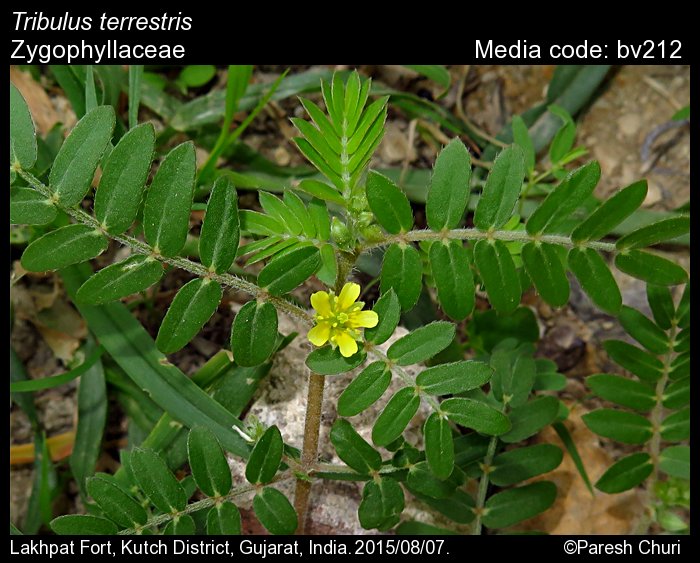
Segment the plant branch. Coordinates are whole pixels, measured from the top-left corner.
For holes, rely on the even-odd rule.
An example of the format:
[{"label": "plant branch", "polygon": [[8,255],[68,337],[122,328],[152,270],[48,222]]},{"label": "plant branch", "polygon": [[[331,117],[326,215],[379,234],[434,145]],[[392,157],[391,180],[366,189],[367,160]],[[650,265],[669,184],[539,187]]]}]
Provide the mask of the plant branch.
[{"label": "plant branch", "polygon": [[489,475],[498,442],[498,438],[494,435],[490,440],[482,468],[483,474],[479,481],[476,502],[474,511],[475,517],[472,535],[481,535],[482,529],[482,519],[484,512],[485,501],[489,483]]},{"label": "plant branch", "polygon": [[396,235],[386,235],[383,239],[364,244],[359,248],[359,252],[365,252],[394,243],[403,243],[421,241],[450,239],[457,240],[500,240],[506,242],[540,242],[569,247],[591,248],[599,251],[613,253],[617,252],[615,244],[597,241],[575,242],[569,237],[560,235],[550,235],[546,234],[532,235],[524,231],[511,231],[503,230],[483,231],[473,228],[464,228],[443,231],[415,230]]},{"label": "plant branch", "polygon": [[647,534],[653,519],[653,506],[656,499],[654,490],[658,481],[659,461],[661,446],[661,426],[664,413],[663,398],[668,381],[672,362],[676,358],[673,350],[677,331],[675,322],[668,333],[669,339],[669,348],[662,360],[663,364],[662,374],[656,385],[655,392],[656,403],[650,415],[650,421],[652,425],[653,433],[649,443],[648,451],[652,462],[652,472],[647,482],[647,495],[649,500],[646,513],[640,520],[635,530],[635,534]]},{"label": "plant branch", "polygon": [[104,235],[130,248],[133,252],[149,256],[161,262],[184,270],[201,277],[211,279],[225,286],[248,293],[259,300],[270,302],[278,310],[285,313],[309,326],[313,325],[313,319],[306,311],[283,298],[270,295],[255,284],[229,273],[219,274],[211,272],[203,265],[183,257],[166,257],[155,253],[149,245],[129,235],[117,235],[106,232],[95,218],[81,209],[62,206],[48,187],[31,174],[23,170],[18,170],[19,174],[36,190],[50,200],[56,206],[78,222],[101,231]]},{"label": "plant branch", "polygon": [[[143,525],[137,528],[128,528],[117,532],[121,535],[132,535],[140,533],[141,530],[156,527],[187,514],[210,508],[224,501],[232,501],[236,498],[256,491],[259,487],[252,485],[244,485],[231,490],[228,495],[216,498],[206,498],[188,505],[181,511],[158,515],[150,519]],[[274,483],[283,482],[295,478],[290,470],[277,475],[273,481]]]}]

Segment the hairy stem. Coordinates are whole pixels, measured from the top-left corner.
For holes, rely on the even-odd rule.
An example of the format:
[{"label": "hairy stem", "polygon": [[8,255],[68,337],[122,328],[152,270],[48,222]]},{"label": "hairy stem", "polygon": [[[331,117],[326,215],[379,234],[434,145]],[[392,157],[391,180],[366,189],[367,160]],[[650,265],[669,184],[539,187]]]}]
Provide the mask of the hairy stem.
[{"label": "hairy stem", "polygon": [[654,518],[654,507],[656,500],[655,489],[658,481],[659,465],[659,459],[661,447],[661,426],[664,414],[663,397],[669,380],[670,366],[676,355],[673,351],[677,329],[675,322],[668,333],[669,339],[669,346],[668,350],[662,359],[663,363],[662,375],[658,381],[655,389],[656,403],[650,414],[650,421],[652,425],[653,433],[649,443],[648,450],[652,463],[652,472],[647,481],[647,496],[648,500],[645,514],[640,520],[635,530],[635,534],[647,534]]},{"label": "hairy stem", "polygon": [[482,520],[487,492],[489,483],[489,475],[498,442],[498,438],[493,435],[490,440],[485,458],[482,466],[483,474],[479,481],[476,503],[474,511],[475,513],[472,535],[481,535],[482,529]]},{"label": "hairy stem", "polygon": [[311,371],[309,381],[302,452],[301,459],[301,468],[305,475],[297,478],[295,493],[295,508],[297,512],[299,524],[297,534],[304,534],[311,484],[308,475],[315,467],[317,462],[319,438],[325,377]]},{"label": "hairy stem", "polygon": [[525,231],[511,231],[503,230],[483,231],[473,228],[464,228],[443,231],[415,230],[396,235],[387,235],[382,239],[364,245],[359,249],[363,252],[395,243],[450,239],[459,240],[479,240],[490,239],[508,242],[521,242],[525,243],[536,241],[569,247],[591,248],[600,251],[613,253],[617,251],[614,243],[608,243],[597,241],[575,242],[568,236],[542,234],[533,236]]},{"label": "hairy stem", "polygon": [[96,219],[81,209],[63,206],[55,200],[54,195],[48,187],[31,174],[23,170],[18,170],[19,174],[35,189],[53,202],[55,206],[63,211],[77,222],[99,230],[106,236],[130,248],[132,252],[149,256],[163,263],[174,266],[203,278],[209,278],[225,286],[248,293],[257,299],[271,303],[276,309],[289,315],[307,325],[311,326],[313,321],[310,315],[303,309],[281,297],[272,296],[253,283],[228,273],[222,274],[215,274],[201,264],[182,257],[165,257],[157,253],[147,244],[133,237],[124,234],[116,235],[105,231]]}]

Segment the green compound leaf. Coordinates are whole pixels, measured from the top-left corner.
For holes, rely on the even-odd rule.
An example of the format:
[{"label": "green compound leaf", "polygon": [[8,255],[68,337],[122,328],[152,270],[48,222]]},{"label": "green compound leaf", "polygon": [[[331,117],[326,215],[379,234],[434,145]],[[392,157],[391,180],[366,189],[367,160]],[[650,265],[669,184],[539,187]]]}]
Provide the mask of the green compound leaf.
[{"label": "green compound leaf", "polygon": [[512,426],[510,431],[499,437],[502,441],[508,443],[514,443],[519,442],[535,434],[548,425],[552,423],[556,420],[559,409],[559,402],[555,397],[549,396],[545,396],[537,398],[512,409],[509,415],[509,418]]},{"label": "green compound leaf", "polygon": [[198,278],[192,280],[182,287],[173,300],[163,320],[156,339],[156,345],[161,352],[169,354],[181,349],[197,334],[217,309],[223,295],[222,287],[217,283],[205,278]]},{"label": "green compound leaf", "polygon": [[526,231],[532,235],[555,231],[559,224],[572,214],[592,193],[600,178],[601,171],[598,162],[594,161],[573,171],[555,188],[549,194],[529,218],[526,224]]},{"label": "green compound leaf", "polygon": [[651,284],[647,284],[647,299],[655,321],[658,326],[663,330],[667,330],[671,328],[673,319],[675,318],[675,307],[671,293],[668,287],[655,285]]},{"label": "green compound leaf", "polygon": [[452,363],[442,364],[425,369],[417,375],[416,383],[424,392],[435,395],[442,395],[455,394],[471,390],[482,386],[490,380],[493,372],[488,364],[478,361],[467,360]]},{"label": "green compound leaf", "polygon": [[610,467],[606,471],[596,483],[595,487],[604,492],[610,494],[617,494],[633,488],[641,484],[653,472],[653,465],[649,454],[645,453],[635,453],[619,460]]},{"label": "green compound leaf", "polygon": [[572,232],[571,237],[574,242],[583,242],[591,240],[598,240],[605,236],[640,207],[647,195],[647,180],[640,180],[621,190],[600,205]]},{"label": "green compound leaf", "polygon": [[50,200],[33,189],[25,187],[10,187],[10,224],[42,225],[50,223],[57,217],[57,210]]},{"label": "green compound leaf", "polygon": [[593,393],[601,398],[619,405],[643,412],[647,412],[653,408],[656,403],[656,397],[654,391],[648,386],[633,380],[620,376],[604,374],[591,375],[586,379],[586,383]]},{"label": "green compound leaf", "polygon": [[366,360],[366,354],[362,349],[358,350],[355,354],[349,357],[343,357],[338,347],[325,346],[314,350],[307,356],[306,363],[307,367],[316,373],[323,375],[335,375],[350,371],[361,365]]},{"label": "green compound leaf", "polygon": [[145,524],[147,520],[147,514],[143,507],[128,494],[112,481],[98,475],[87,480],[87,491],[89,494],[108,517],[117,524],[124,527],[135,527]]},{"label": "green compound leaf", "polygon": [[31,169],[35,164],[37,157],[37,144],[34,124],[27,104],[19,90],[10,82],[10,165],[17,163],[25,170]]},{"label": "green compound leaf", "polygon": [[337,419],[333,425],[330,434],[330,439],[340,459],[348,465],[352,469],[361,474],[369,474],[380,469],[382,464],[381,455],[355,431],[351,424],[346,419]]},{"label": "green compound leaf", "polygon": [[420,405],[420,397],[416,394],[414,389],[409,387],[404,387],[395,393],[389,401],[375,422],[372,432],[372,439],[375,445],[380,446],[385,446],[399,438],[417,411]]},{"label": "green compound leaf", "polygon": [[76,296],[79,302],[94,305],[110,302],[145,290],[159,281],[163,274],[163,265],[153,258],[143,255],[133,255],[125,260],[107,267],[90,277],[79,289]]},{"label": "green compound leaf", "polygon": [[690,408],[687,407],[665,418],[662,423],[661,428],[661,437],[667,441],[674,441],[676,442],[688,439],[690,435]]},{"label": "green compound leaf", "polygon": [[526,126],[521,116],[517,115],[513,117],[511,122],[513,133],[514,142],[518,145],[523,152],[526,169],[528,171],[534,170],[536,155],[532,139]]},{"label": "green compound leaf", "polygon": [[429,256],[439,302],[444,312],[455,321],[463,320],[472,312],[475,302],[475,290],[473,276],[470,266],[469,252],[460,241],[451,240],[445,243],[437,242],[431,245]]},{"label": "green compound leaf", "polygon": [[686,406],[690,401],[690,378],[684,378],[669,385],[664,392],[663,401],[664,407],[671,409],[677,409]]},{"label": "green compound leaf", "polygon": [[569,252],[568,259],[569,267],[576,277],[584,291],[595,305],[604,311],[613,314],[617,314],[622,304],[622,298],[620,290],[614,277],[604,260],[596,251],[590,248],[574,248]]},{"label": "green compound leaf", "polygon": [[447,399],[441,403],[441,409],[451,421],[464,427],[473,429],[481,433],[494,436],[503,434],[509,431],[511,427],[509,419],[505,415],[493,408],[481,402],[466,398],[459,397]]},{"label": "green compound leaf", "polygon": [[50,525],[52,530],[59,535],[116,535],[118,531],[117,526],[112,522],[106,519],[89,515],[66,515],[55,518]]},{"label": "green compound leaf", "polygon": [[294,289],[315,273],[321,267],[321,260],[319,250],[314,246],[300,248],[275,259],[262,269],[258,277],[258,284],[272,295],[282,295]]},{"label": "green compound leaf", "polygon": [[105,149],[111,138],[115,123],[115,116],[114,109],[110,106],[99,106],[89,112],[78,122],[61,147],[54,161],[49,178],[49,185],[61,203],[66,206],[73,206],[79,203],[86,194],[92,182],[96,170]]},{"label": "green compound leaf", "polygon": [[272,426],[266,430],[253,449],[246,465],[246,478],[252,485],[265,484],[270,483],[274,478],[281,463],[284,449],[284,444],[282,436],[277,426]]},{"label": "green compound leaf", "polygon": [[182,536],[187,535],[194,535],[196,530],[196,525],[192,517],[188,514],[185,514],[171,520],[166,526],[163,531],[163,535],[178,535]]},{"label": "green compound leaf", "polygon": [[500,240],[479,240],[474,247],[474,255],[475,263],[480,274],[491,304],[496,310],[502,313],[509,313],[515,310],[520,302],[521,294],[521,286],[513,260],[507,246]]},{"label": "green compound leaf", "polygon": [[391,373],[383,362],[374,362],[365,368],[348,386],[339,397],[337,407],[339,415],[347,417],[354,416],[362,412],[377,401],[384,393],[388,387],[391,381]]},{"label": "green compound leaf", "polygon": [[489,480],[494,484],[501,487],[513,485],[556,469],[561,463],[563,459],[563,453],[560,448],[552,444],[538,444],[506,451],[495,457],[492,466],[492,470],[489,474]]},{"label": "green compound leaf", "polygon": [[241,308],[234,320],[231,337],[231,349],[237,364],[246,367],[252,367],[264,363],[274,351],[278,327],[277,311],[273,305],[267,302],[250,301]]},{"label": "green compound leaf", "polygon": [[182,486],[168,468],[164,460],[152,450],[136,448],[131,451],[130,460],[133,475],[141,490],[159,510],[165,513],[178,512],[183,510],[187,503],[187,496]]},{"label": "green compound leaf", "polygon": [[293,507],[285,495],[276,489],[269,487],[264,487],[262,491],[256,494],[253,500],[253,507],[256,515],[262,525],[273,535],[290,535],[294,533],[298,524],[297,516]]},{"label": "green compound leaf", "polygon": [[476,208],[474,216],[474,225],[481,230],[497,229],[501,227],[511,218],[515,206],[520,196],[523,180],[526,173],[523,150],[517,145],[512,145],[501,152],[496,158],[487,178],[483,191]]},{"label": "green compound leaf", "polygon": [[358,516],[361,526],[365,529],[377,529],[381,531],[386,531],[398,524],[405,505],[403,490],[397,482],[390,478],[380,478],[375,481],[369,481],[365,484],[362,494],[362,499],[358,511]]},{"label": "green compound leaf", "polygon": [[426,212],[428,225],[433,231],[456,228],[464,216],[470,194],[471,160],[467,149],[460,139],[454,138],[439,154],[436,160],[426,201]]},{"label": "green compound leaf", "polygon": [[129,228],[136,218],[142,200],[143,192],[151,166],[155,142],[155,131],[152,124],[145,123],[127,132],[120,140],[107,158],[95,196],[94,205],[95,216],[105,230],[113,234],[121,234]]},{"label": "green compound leaf", "polygon": [[241,516],[238,508],[233,503],[226,501],[211,508],[207,516],[206,529],[208,535],[240,535],[242,530]]},{"label": "green compound leaf", "polygon": [[690,480],[690,446],[671,446],[661,450],[659,461],[659,466],[660,470],[673,477]]},{"label": "green compound leaf", "polygon": [[202,224],[199,245],[200,258],[203,265],[218,274],[225,273],[232,265],[238,249],[240,234],[237,193],[232,183],[227,178],[222,176],[215,183],[208,202],[205,216]]},{"label": "green compound leaf", "polygon": [[690,228],[690,217],[686,216],[679,216],[666,219],[647,225],[620,238],[616,243],[616,247],[621,250],[643,248],[667,241],[688,233]]},{"label": "green compound leaf", "polygon": [[99,255],[107,249],[108,241],[100,231],[88,226],[80,224],[71,224],[50,232],[33,241],[24,251],[21,261],[23,268],[29,271],[38,272],[61,269],[71,265],[86,261]]},{"label": "green compound leaf", "polygon": [[187,443],[189,464],[195,481],[199,489],[210,497],[219,497],[228,494],[232,485],[231,471],[228,465],[223,449],[214,435],[208,428],[199,426],[192,429],[189,434]]},{"label": "green compound leaf", "polygon": [[659,355],[666,353],[669,347],[669,342],[666,333],[647,317],[637,310],[627,306],[623,306],[618,318],[622,326],[628,334],[648,350],[654,354]]},{"label": "green compound leaf", "polygon": [[561,307],[567,303],[569,298],[569,283],[557,249],[554,245],[543,243],[528,243],[523,247],[521,255],[526,270],[542,298],[553,307]]},{"label": "green compound leaf", "polygon": [[615,261],[616,267],[623,272],[631,276],[651,284],[662,285],[674,285],[681,284],[687,281],[688,275],[686,271],[679,265],[659,256],[638,250],[632,250],[627,253],[622,253],[617,255]]},{"label": "green compound leaf", "polygon": [[598,435],[628,444],[643,444],[651,438],[652,434],[652,426],[648,419],[638,414],[608,409],[599,409],[586,414],[582,418],[589,429]]},{"label": "green compound leaf", "polygon": [[388,348],[387,357],[398,364],[403,366],[422,362],[434,356],[449,346],[455,335],[455,325],[445,321],[437,321],[419,328],[396,341]]},{"label": "green compound leaf", "polygon": [[377,313],[379,319],[378,323],[375,327],[364,329],[364,336],[367,341],[376,344],[381,344],[390,338],[393,334],[400,320],[401,306],[397,295],[393,288],[389,288],[377,301],[372,310]]},{"label": "green compound leaf", "polygon": [[546,510],[553,504],[556,497],[557,490],[555,484],[546,480],[501,492],[490,497],[485,504],[485,513],[482,520],[485,526],[489,528],[503,528],[508,527],[535,516]]},{"label": "green compound leaf", "polygon": [[409,202],[405,194],[388,178],[372,170],[368,175],[366,186],[366,194],[368,203],[378,222],[388,233],[395,234],[408,231],[413,227],[413,213]]},{"label": "green compound leaf", "polygon": [[413,308],[417,302],[422,288],[422,266],[420,254],[413,246],[401,246],[397,244],[391,244],[384,254],[381,275],[381,294],[387,293],[390,289],[394,290],[399,300],[402,311],[407,311]]},{"label": "green compound leaf", "polygon": [[439,479],[443,480],[448,478],[454,469],[455,455],[451,428],[447,419],[442,417],[437,413],[432,413],[426,420],[423,430],[425,445],[425,449],[426,459],[433,474]]},{"label": "green compound leaf", "polygon": [[610,340],[603,343],[603,347],[610,357],[618,364],[625,369],[631,372],[644,381],[653,382],[657,381],[661,376],[663,368],[663,363],[656,357],[634,346],[622,341],[614,340]]},{"label": "green compound leaf", "polygon": [[161,164],[147,192],[143,212],[143,223],[146,239],[158,254],[169,257],[177,255],[185,244],[189,225],[189,220],[194,188],[196,170],[195,151],[193,142],[187,142],[179,145],[170,151]]}]

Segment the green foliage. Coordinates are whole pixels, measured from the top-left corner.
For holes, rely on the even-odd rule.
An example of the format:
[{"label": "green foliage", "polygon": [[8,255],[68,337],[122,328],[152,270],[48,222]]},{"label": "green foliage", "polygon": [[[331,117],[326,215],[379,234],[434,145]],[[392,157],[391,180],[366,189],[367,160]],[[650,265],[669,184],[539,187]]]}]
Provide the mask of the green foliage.
[{"label": "green foliage", "polygon": [[83,199],[91,185],[96,169],[111,138],[115,124],[115,114],[111,106],[99,106],[86,114],[73,129],[56,156],[49,177],[49,186],[54,196],[61,204],[69,207],[77,205]]},{"label": "green foliage", "polygon": [[648,302],[653,314],[653,321],[633,308],[623,307],[620,313],[621,324],[630,335],[647,350],[621,341],[607,341],[604,347],[613,360],[640,380],[636,381],[626,377],[609,375],[595,375],[588,378],[587,383],[593,393],[619,406],[649,413],[649,418],[623,410],[611,409],[599,409],[584,416],[584,422],[599,435],[625,443],[643,444],[643,451],[631,454],[615,462],[596,483],[597,489],[610,494],[626,491],[647,482],[652,494],[650,506],[660,526],[681,530],[687,526],[679,516],[669,511],[664,498],[657,490],[667,483],[663,477],[689,480],[689,447],[683,443],[689,438],[690,402],[689,371],[673,372],[686,360],[674,348],[673,344],[679,340],[679,319],[686,314],[682,300],[676,306],[668,289],[664,287],[649,285],[647,292]]},{"label": "green foliage", "polygon": [[217,283],[205,278],[198,278],[189,282],[181,288],[175,297],[163,320],[155,343],[161,351],[167,354],[175,352],[185,346],[200,330],[216,310],[223,295],[221,286]]},{"label": "green foliage", "polygon": [[129,131],[119,141],[106,160],[98,188],[95,194],[94,208],[95,216],[102,228],[115,235],[125,232],[132,224],[136,218],[140,207],[143,192],[150,170],[153,156],[155,140],[155,132],[152,124],[142,124]]},{"label": "green foliage", "polygon": [[468,151],[464,145],[459,139],[455,139],[439,154],[435,164],[426,203],[426,213],[428,224],[435,231],[454,228],[460,223],[466,209],[470,192],[471,165]]},{"label": "green foliage", "polygon": [[275,535],[288,535],[293,534],[297,527],[298,523],[297,516],[293,507],[283,493],[271,487],[264,487],[261,492],[257,493],[253,500],[253,507],[256,515],[264,527],[271,533]]},{"label": "green foliage", "polygon": [[[145,85],[141,68],[55,67],[51,69],[81,118],[62,145],[37,138],[28,106],[12,84],[10,93],[11,223],[38,226],[22,256],[22,266],[29,271],[60,269],[95,258],[107,249],[110,238],[131,250],[131,256],[87,276],[88,267],[64,269],[65,284],[93,334],[114,362],[97,358],[70,378],[82,376],[79,430],[82,441],[70,463],[91,515],[57,517],[50,526],[58,533],[239,534],[242,528],[236,497],[248,494],[259,522],[272,534],[292,534],[299,524],[295,509],[275,483],[290,479],[340,478],[365,481],[357,517],[362,527],[386,532],[400,523],[405,491],[455,523],[504,529],[543,512],[553,504],[557,489],[548,480],[522,484],[557,468],[565,453],[553,443],[522,444],[548,426],[553,426],[585,482],[590,486],[580,454],[562,422],[569,411],[553,394],[568,382],[553,362],[533,356],[540,329],[531,310],[519,304],[531,285],[548,305],[562,308],[570,299],[569,270],[598,309],[619,317],[620,324],[641,347],[618,340],[604,344],[609,357],[640,379],[600,373],[586,379],[593,394],[621,408],[603,408],[584,415],[585,424],[602,437],[644,447],[614,463],[595,485],[601,491],[614,494],[651,481],[655,520],[667,531],[686,529],[668,482],[689,477],[690,325],[689,284],[677,306],[668,287],[688,281],[684,268],[644,249],[688,234],[690,217],[677,214],[627,229],[617,242],[606,241],[636,214],[647,193],[646,181],[636,182],[603,202],[591,196],[601,176],[596,161],[568,170],[587,151],[574,147],[576,126],[571,114],[586,102],[578,75],[602,77],[603,69],[558,69],[543,106],[512,120],[513,143],[479,153],[490,172],[472,172],[470,152],[457,137],[438,154],[425,197],[425,231],[409,200],[416,201],[406,177],[367,169],[383,136],[389,98],[408,114],[426,115],[455,133],[484,140],[433,104],[375,87],[357,73],[337,73],[319,85],[326,111],[310,100],[300,100],[311,121],[292,119],[301,135],[294,142],[320,175],[304,166],[288,170],[266,161],[239,138],[267,101],[318,88],[318,79],[281,76],[267,91],[251,81],[252,65],[230,65],[225,88],[185,103]],[[335,420],[329,438],[343,466],[315,467],[273,427],[238,420],[276,351],[290,341],[278,335],[280,311],[311,327],[324,313],[308,314],[303,292],[290,293],[311,278],[338,294],[356,266],[379,281],[380,296],[371,308],[378,316],[376,327],[332,326],[358,342],[358,353],[346,358],[335,343],[310,351],[305,364],[316,375],[329,376],[358,370],[337,400],[338,416],[354,417],[383,400],[368,442],[345,417]],[[230,289],[250,294],[230,329],[235,381],[216,368],[189,379],[158,352],[174,353],[196,336]],[[122,453],[123,469],[114,476],[93,473],[105,417],[105,372],[109,382],[119,381],[138,431],[129,431],[134,447]],[[153,287],[171,267],[195,276],[176,293],[153,341],[123,305],[113,302]],[[652,319],[626,305],[606,259],[609,254],[618,269],[647,283]],[[197,143],[211,155],[197,173],[194,141],[171,145],[172,131],[198,131]],[[245,459],[247,485],[233,488],[225,451]],[[35,528],[49,519],[51,490],[43,486],[34,497]],[[212,79],[212,68],[185,67],[179,82],[197,88]],[[140,103],[157,112],[168,126],[157,138],[152,124],[137,124]],[[408,65],[447,89],[450,74],[440,65]],[[261,211],[241,208],[235,185],[257,191]],[[266,176],[255,170],[217,169],[222,158],[261,164]],[[128,131],[113,109],[121,89],[129,92]],[[52,470],[45,442],[37,438],[40,477]],[[92,205],[81,205],[100,166],[101,174]],[[407,432],[420,411],[423,447]],[[180,481],[173,473],[187,462],[192,475]],[[252,111],[239,127],[231,127],[238,110]],[[444,318],[465,322],[469,341],[464,346],[462,330]],[[540,172],[537,153],[548,152],[549,167]],[[484,290],[489,303],[476,307],[478,290]],[[412,330],[391,340],[401,322]],[[98,402],[94,417],[88,412],[92,392]],[[154,157],[159,166],[147,190]],[[430,306],[434,299],[444,315],[437,316]],[[428,531],[415,522],[401,528]],[[205,212],[200,229],[194,211]],[[369,286],[361,294],[372,305]],[[386,354],[378,346],[390,340]]]},{"label": "green foliage", "polygon": [[258,441],[252,451],[246,467],[246,479],[252,484],[257,485],[270,483],[273,479],[277,471],[282,460],[284,443],[280,432],[276,425],[268,429]]},{"label": "green foliage", "polygon": [[167,257],[177,255],[184,246],[189,226],[189,218],[194,188],[195,168],[195,144],[187,142],[180,145],[171,150],[161,164],[146,194],[143,213],[143,223],[146,239],[156,253]]},{"label": "green foliage", "polygon": [[278,323],[277,310],[269,303],[252,301],[245,304],[234,319],[231,337],[231,348],[238,364],[242,366],[255,366],[264,363],[270,356],[275,348]]}]

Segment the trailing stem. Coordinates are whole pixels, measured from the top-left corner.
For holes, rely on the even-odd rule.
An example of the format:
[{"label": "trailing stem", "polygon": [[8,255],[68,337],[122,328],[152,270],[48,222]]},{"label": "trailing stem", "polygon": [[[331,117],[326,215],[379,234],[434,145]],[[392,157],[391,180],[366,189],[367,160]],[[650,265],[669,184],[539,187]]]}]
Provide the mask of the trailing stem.
[{"label": "trailing stem", "polygon": [[[188,505],[183,510],[159,515],[149,519],[146,523],[137,528],[128,528],[120,531],[119,535],[129,535],[140,534],[142,530],[153,528],[164,524],[179,517],[212,507],[224,501],[232,501],[237,498],[256,491],[255,485],[245,485],[232,489],[228,495],[216,498],[207,498]],[[273,482],[277,483],[287,481],[293,478],[292,471],[286,471],[277,475]]]},{"label": "trailing stem", "polygon": [[663,402],[665,390],[669,380],[671,365],[675,357],[673,349],[675,345],[675,337],[677,333],[676,320],[669,331],[669,348],[662,360],[663,364],[662,376],[656,384],[655,393],[656,404],[652,410],[650,417],[653,433],[649,443],[648,452],[651,458],[652,466],[652,472],[647,482],[647,502],[646,511],[637,526],[635,532],[637,534],[647,534],[654,519],[654,515],[656,499],[655,489],[658,481],[659,465],[659,459],[661,447],[661,428],[664,412]]},{"label": "trailing stem", "polygon": [[532,235],[524,231],[495,230],[485,231],[472,228],[457,229],[440,231],[422,230],[414,230],[395,235],[388,235],[381,239],[361,246],[360,250],[364,252],[394,243],[400,243],[448,239],[461,240],[478,240],[487,239],[500,240],[506,242],[538,242],[555,244],[559,246],[589,248],[604,252],[617,253],[616,244],[596,241],[575,242],[568,236],[542,234]]},{"label": "trailing stem", "polygon": [[165,257],[154,252],[149,245],[133,237],[126,235],[114,235],[104,230],[96,219],[81,209],[61,206],[53,197],[51,190],[33,175],[23,170],[19,170],[19,174],[35,189],[53,202],[56,206],[78,222],[101,231],[106,236],[131,249],[132,252],[149,256],[161,262],[184,270],[203,278],[209,278],[225,286],[248,293],[257,299],[270,302],[278,310],[285,313],[309,326],[313,324],[312,318],[305,310],[282,298],[270,295],[253,283],[228,273],[222,274],[215,274],[211,272],[201,264],[182,257]]}]

